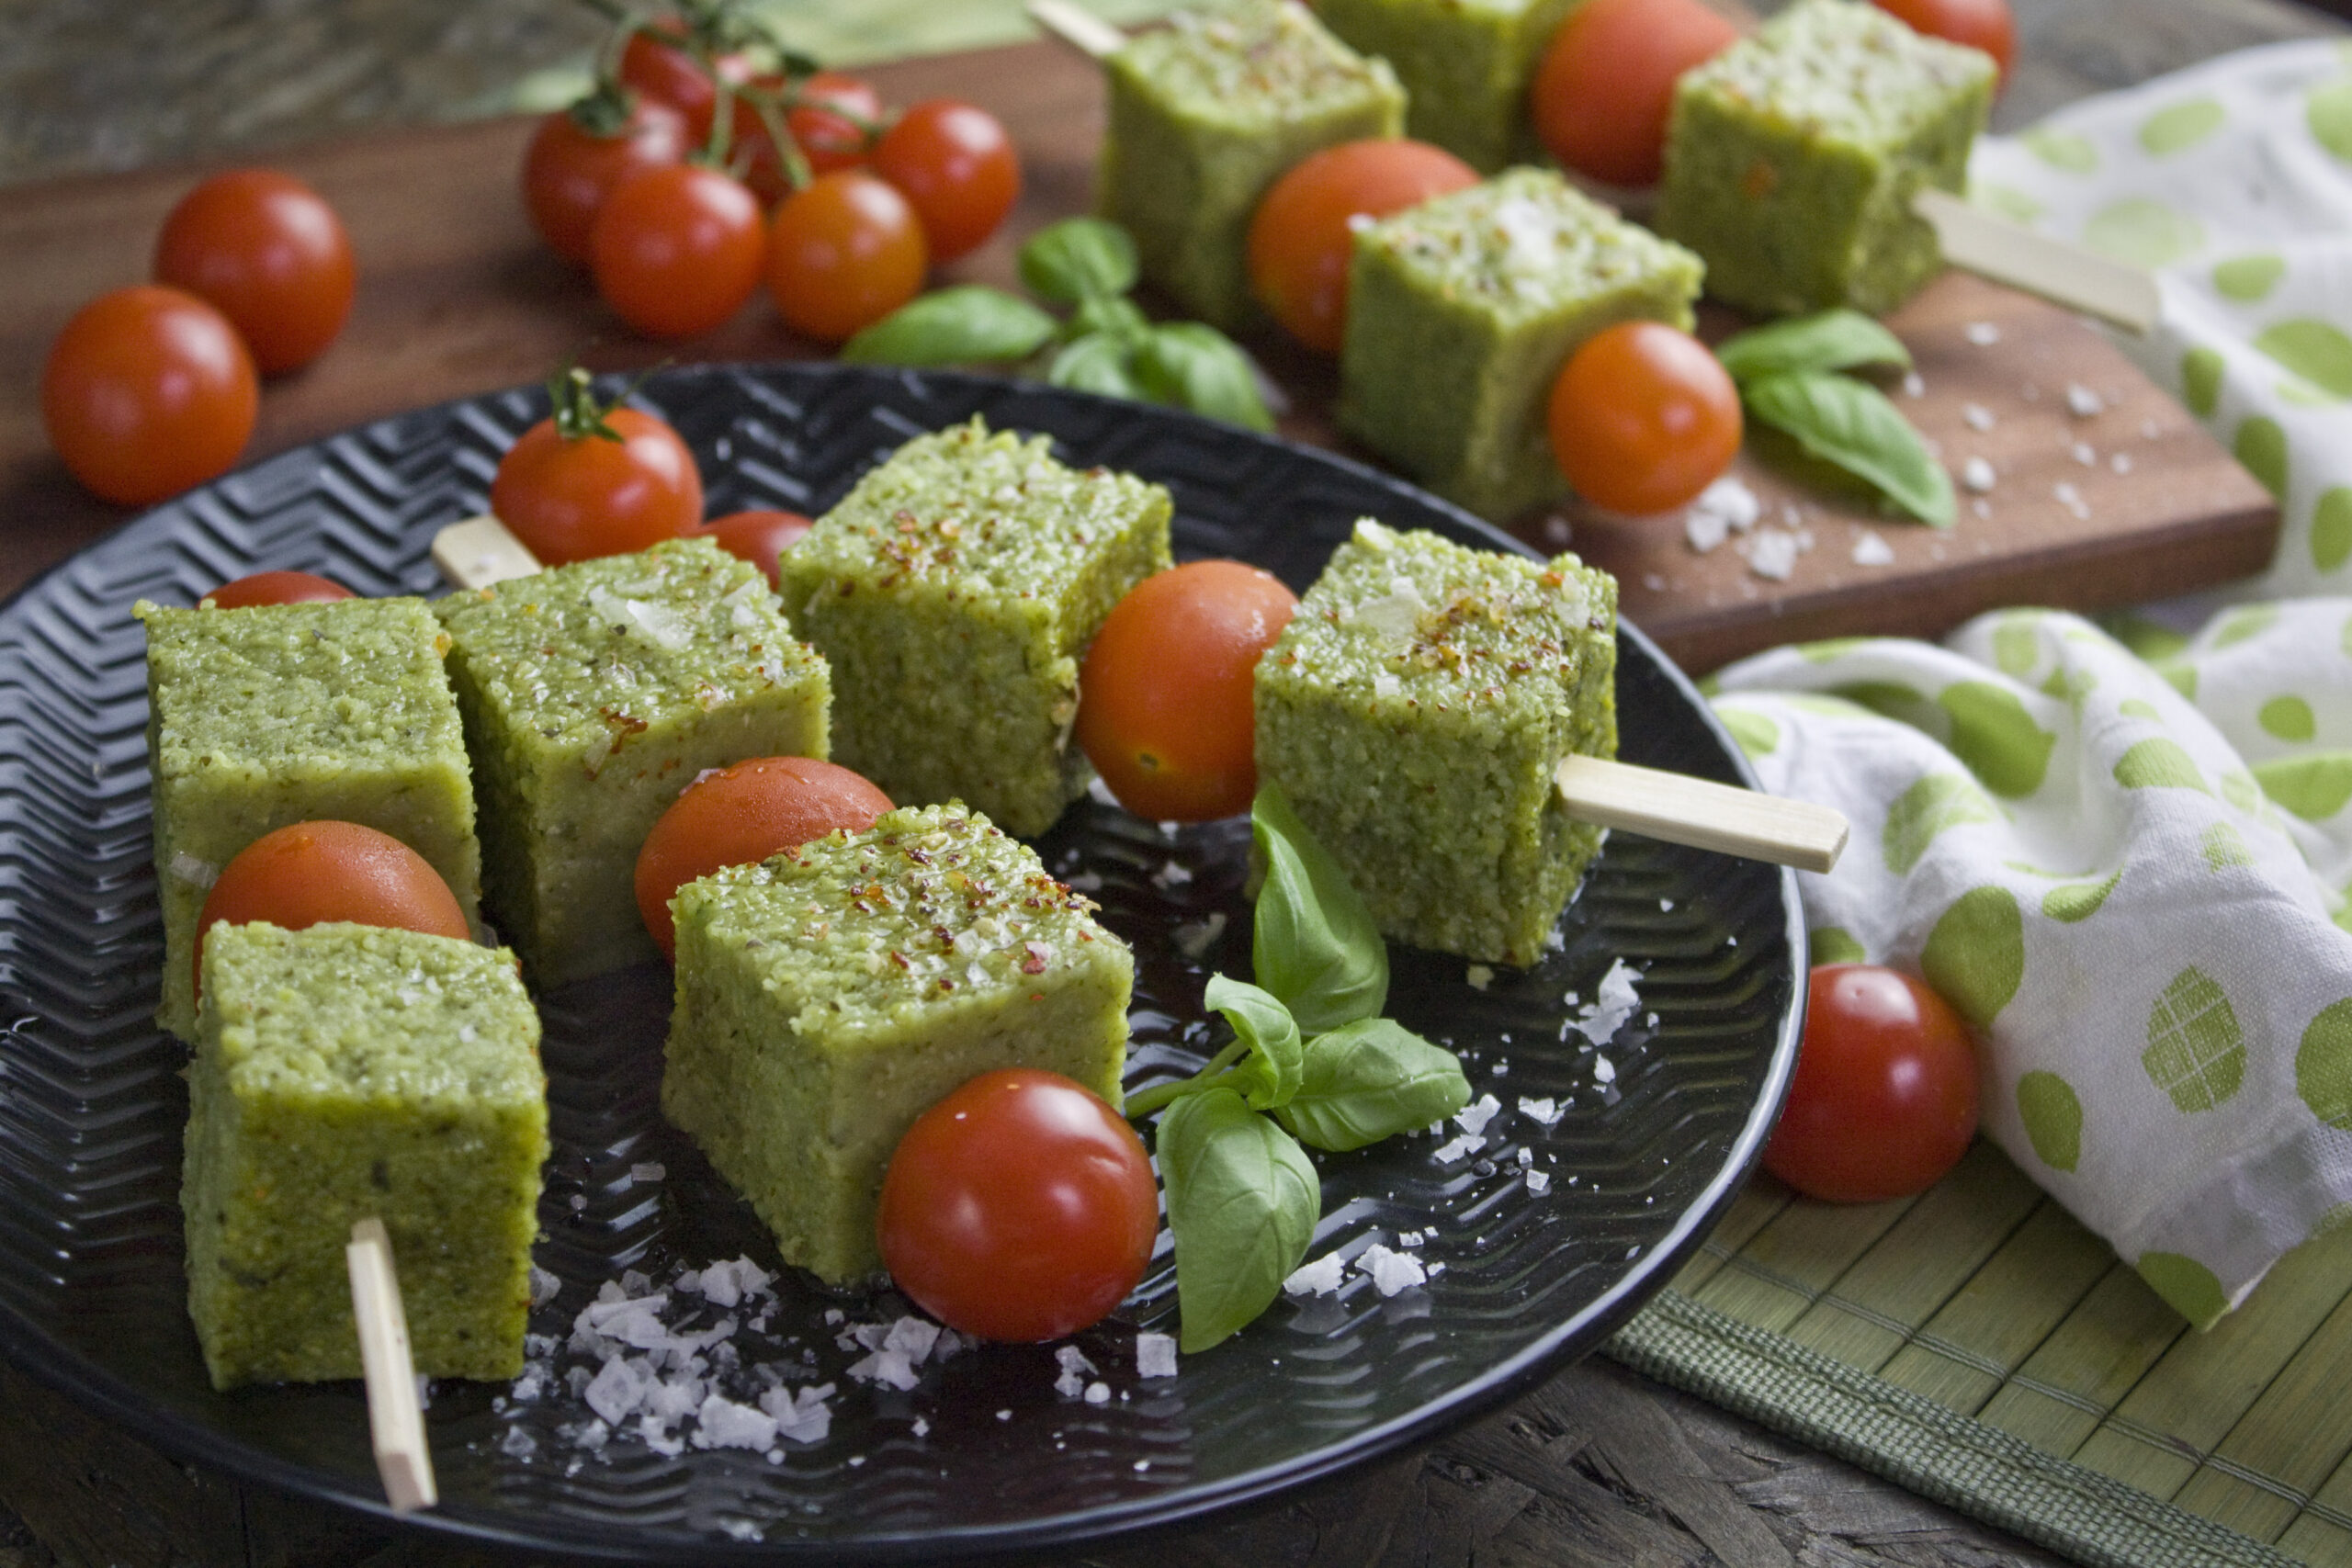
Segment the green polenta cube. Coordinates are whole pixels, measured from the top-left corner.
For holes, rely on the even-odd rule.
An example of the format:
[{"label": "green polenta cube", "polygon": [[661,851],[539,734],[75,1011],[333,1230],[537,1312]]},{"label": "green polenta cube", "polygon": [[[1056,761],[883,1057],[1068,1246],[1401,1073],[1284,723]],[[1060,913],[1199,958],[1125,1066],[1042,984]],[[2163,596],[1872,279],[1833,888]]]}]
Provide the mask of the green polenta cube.
[{"label": "green polenta cube", "polygon": [[548,987],[659,956],[634,900],[633,866],[650,827],[701,772],[766,755],[827,756],[829,682],[825,661],[792,637],[761,570],[705,539],[668,541],[643,553],[587,560],[441,600],[436,606],[454,640],[448,664],[474,760],[483,827],[485,901],[503,935],[521,952],[536,983]]},{"label": "green polenta cube", "polygon": [[444,937],[345,923],[293,931],[222,922],[208,935],[183,1182],[190,1311],[214,1386],[361,1376],[345,1249],[355,1221],[378,1217],[390,1235],[416,1370],[429,1376],[504,1380],[520,1372],[541,1166],[549,1151],[538,1020],[508,953]]},{"label": "green polenta cube", "polygon": [[979,419],[910,441],[870,473],[781,560],[785,603],[794,626],[832,663],[834,760],[866,776],[899,805],[966,801],[1010,831],[1030,837],[1046,830],[1091,775],[1070,735],[1078,701],[1078,662],[1111,607],[1137,581],[1170,566],[1170,497],[1161,487],[1101,468],[1075,471],[1051,458],[1048,440],[990,433]]},{"label": "green polenta cube", "polygon": [[980,1072],[1018,1066],[1060,1072],[1119,1105],[1133,965],[1127,948],[1090,916],[1094,906],[1049,877],[1035,852],[959,806],[888,812],[862,833],[837,832],[756,865],[730,868],[683,887],[676,897],[677,992],[662,1089],[662,1107],[775,1233],[784,1258],[835,1284],[860,1280],[879,1269],[874,1217],[891,1151],[918,1114]]},{"label": "green polenta cube", "polygon": [[1702,271],[1698,258],[1589,201],[1555,173],[1518,169],[1368,225],[1355,235],[1340,369],[1340,420],[1343,429],[1442,495],[1498,521],[1565,491],[1544,421],[1550,389],[1570,353],[1592,334],[1624,320],[1653,319],[1689,328]]},{"label": "green polenta cube", "polygon": [[1844,305],[1876,313],[1893,310],[1941,267],[1933,229],[1910,209],[1921,188],[1962,189],[1972,142],[1985,123],[1997,71],[1982,51],[1919,36],[1879,8],[1845,0],[1806,0],[1679,81],[1674,99],[1657,225],[1704,256],[1710,294],[1759,314],[1792,313]]},{"label": "green polenta cube", "polygon": [[165,942],[159,1022],[185,1040],[194,1040],[193,954],[198,921],[209,885],[228,861],[265,833],[304,820],[345,820],[375,829],[404,841],[440,873],[470,921],[480,898],[481,854],[464,739],[442,660],[447,637],[422,600],[396,598],[232,609],[176,609],[141,602],[133,612],[146,626],[154,852]]},{"label": "green polenta cube", "polygon": [[1331,30],[1363,53],[1385,58],[1394,68],[1408,96],[1408,134],[1445,148],[1481,171],[1491,174],[1527,155],[1532,143],[1527,99],[1530,84],[1554,33],[1579,0],[1318,0],[1317,12]]},{"label": "green polenta cube", "polygon": [[1600,829],[1569,818],[1554,785],[1555,769],[1566,755],[1614,756],[1615,580],[1566,554],[1545,563],[1468,549],[1426,533],[1397,533],[1366,519],[1334,555],[1255,672],[1255,755],[1261,778],[1282,787],[1304,823],[1347,869],[1383,932],[1400,941],[1486,962],[1527,965],[1536,960],[1600,843]]},{"label": "green polenta cube", "polygon": [[1399,134],[1406,99],[1386,62],[1363,58],[1336,39],[1300,5],[1250,0],[1226,10],[1178,14],[1169,28],[1140,34],[1106,61],[1109,121],[1100,169],[1099,209],[1127,229],[1136,241],[1144,272],[1193,315],[1231,332],[1259,314],[1248,286],[1247,231],[1261,197],[1283,173],[1312,152],[1345,141]]}]

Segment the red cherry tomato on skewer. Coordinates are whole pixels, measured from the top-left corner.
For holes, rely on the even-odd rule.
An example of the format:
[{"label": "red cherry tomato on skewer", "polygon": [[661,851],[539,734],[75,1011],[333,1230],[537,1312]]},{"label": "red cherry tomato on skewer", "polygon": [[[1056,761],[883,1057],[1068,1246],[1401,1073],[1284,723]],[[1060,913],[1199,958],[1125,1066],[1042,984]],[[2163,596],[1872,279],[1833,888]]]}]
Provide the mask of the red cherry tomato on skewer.
[{"label": "red cherry tomato on skewer", "polygon": [[335,602],[356,597],[352,591],[325,577],[296,570],[274,570],[250,574],[226,583],[204,595],[202,603],[214,608],[226,609],[311,603]]}]

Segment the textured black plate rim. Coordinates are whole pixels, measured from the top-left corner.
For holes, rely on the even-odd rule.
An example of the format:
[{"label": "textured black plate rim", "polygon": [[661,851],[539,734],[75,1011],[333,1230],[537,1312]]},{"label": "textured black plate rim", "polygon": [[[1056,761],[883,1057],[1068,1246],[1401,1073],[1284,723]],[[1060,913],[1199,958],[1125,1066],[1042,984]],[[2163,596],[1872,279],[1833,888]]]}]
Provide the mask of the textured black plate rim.
[{"label": "textured black plate rim", "polygon": [[[170,1457],[303,1499],[345,1508],[408,1536],[620,1562],[744,1562],[782,1560],[894,1562],[1013,1556],[1166,1531],[1332,1478],[1461,1424],[1511,1399],[1595,1347],[1668,1282],[1735,1198],[1762,1151],[1792,1075],[1804,1022],[1805,930],[1794,871],[1778,872],[1792,1001],[1781,1020],[1761,1092],[1717,1172],[1668,1235],[1602,1294],[1523,1349],[1404,1417],[1363,1430],[1283,1462],[1155,1497],[952,1531],[881,1533],[851,1540],[738,1542],[719,1538],[629,1545],[571,1521],[544,1520],[526,1530],[508,1513],[461,1506],[397,1517],[379,1495],[352,1487],[344,1477],[288,1461],[148,1401],[140,1390],[54,1337],[5,1298],[0,1298],[0,1359]],[[1341,455],[1238,429],[1177,410],[1145,408],[1146,416],[1190,423],[1220,439],[1255,443],[1297,452],[1447,515],[1497,549],[1533,558],[1539,552],[1501,529],[1386,472]],[[880,371],[860,367],[787,361],[682,367],[647,378],[650,392],[673,378],[774,370],[833,378],[881,378],[950,388],[989,385],[989,378],[951,372]],[[1621,619],[1618,634],[1657,669],[1693,712],[1746,787],[1760,787],[1747,759],[1688,677],[1636,626]],[[121,522],[0,600],[1,617],[69,570],[80,558],[186,502],[207,485]],[[531,389],[510,387],[385,416],[431,417]],[[211,484],[316,447],[348,432],[334,432],[258,460]],[[1106,403],[1092,394],[1052,389],[1052,396]]]}]

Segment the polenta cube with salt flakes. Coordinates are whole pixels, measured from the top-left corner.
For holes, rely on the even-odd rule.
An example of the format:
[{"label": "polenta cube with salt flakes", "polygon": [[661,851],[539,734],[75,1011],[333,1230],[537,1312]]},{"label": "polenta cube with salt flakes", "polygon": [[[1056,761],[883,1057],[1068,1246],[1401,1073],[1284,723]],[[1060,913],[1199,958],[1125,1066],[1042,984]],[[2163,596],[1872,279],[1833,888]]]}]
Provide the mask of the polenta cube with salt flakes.
[{"label": "polenta cube with salt flakes", "polygon": [[1398,533],[1367,518],[1335,553],[1283,635],[1259,661],[1255,680],[1255,754],[1261,778],[1282,788],[1303,823],[1345,868],[1385,935],[1484,963],[1533,964],[1600,843],[1600,829],[1569,818],[1555,787],[1555,772],[1566,755],[1614,756],[1615,580],[1566,554],[1545,562],[1467,548],[1425,532]]},{"label": "polenta cube with salt flakes", "polygon": [[1052,458],[1048,439],[991,432],[977,419],[907,442],[826,513],[780,563],[785,607],[796,630],[823,653],[832,668],[834,761],[865,775],[899,805],[965,802],[1015,835],[1042,834],[1085,788],[1092,773],[1073,738],[1080,660],[1110,610],[1135,583],[1170,566],[1170,494],[1160,486],[1101,468],[1075,470]]},{"label": "polenta cube with salt flakes", "polygon": [[978,1073],[1015,1066],[1059,1072],[1119,1104],[1134,964],[1127,947],[1092,919],[1093,905],[1051,877],[1034,852],[976,814],[955,806],[896,809],[858,833],[837,831],[754,865],[731,867],[682,887],[676,897],[677,989],[662,1086],[662,1108],[775,1232],[784,1258],[837,1285],[863,1280],[880,1269],[874,1222],[884,1172],[899,1140],[921,1112]]},{"label": "polenta cube with salt flakes", "polygon": [[473,763],[481,825],[484,902],[501,934],[519,952],[534,982],[548,987],[659,956],[633,898],[633,865],[650,827],[701,772],[766,755],[827,756],[831,684],[825,660],[792,637],[759,570],[705,539],[669,541],[640,554],[594,558],[448,597],[435,606],[450,636],[449,671]]},{"label": "polenta cube with salt flakes", "polygon": [[447,638],[425,603],[411,597],[229,609],[182,609],[140,602],[133,614],[145,625],[156,868],[165,943],[158,1021],[192,1044],[196,1028],[193,959],[198,918],[212,881],[231,859],[262,835],[302,820],[353,821],[401,839],[441,874],[469,920],[475,916],[481,864],[466,747],[442,658]]}]

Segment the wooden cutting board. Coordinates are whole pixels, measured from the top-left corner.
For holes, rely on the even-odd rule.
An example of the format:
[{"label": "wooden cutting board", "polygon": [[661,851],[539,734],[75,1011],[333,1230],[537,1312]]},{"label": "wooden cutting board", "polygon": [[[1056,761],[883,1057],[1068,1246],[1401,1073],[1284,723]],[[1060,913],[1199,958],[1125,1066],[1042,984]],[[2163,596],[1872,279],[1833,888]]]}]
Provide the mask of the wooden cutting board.
[{"label": "wooden cutting board", "polygon": [[[1901,404],[1954,468],[1979,455],[1999,470],[1980,517],[1964,491],[1960,526],[1939,534],[1815,494],[1742,457],[1738,472],[1765,504],[1767,523],[1807,543],[1782,581],[1757,575],[1736,540],[1701,555],[1675,519],[1618,520],[1571,509],[1519,520],[1519,532],[1542,549],[1575,548],[1622,578],[1623,611],[1694,672],[1791,638],[1876,632],[1935,634],[1992,605],[2032,603],[2090,610],[2143,601],[2260,570],[2277,540],[2277,509],[2265,491],[2103,338],[2064,311],[1956,274],[1930,288],[1889,322],[1917,355],[1921,393]],[[516,191],[530,120],[505,119],[401,131],[288,152],[266,160],[312,183],[345,216],[362,270],[360,295],[345,333],[317,364],[266,384],[252,458],[402,409],[539,379],[573,350],[600,370],[677,361],[812,357],[819,350],[785,332],[763,295],[720,332],[682,345],[642,343],[603,309],[584,277],[536,243]],[[200,171],[182,168],[17,186],[0,194],[0,590],[10,589],[130,515],[83,493],[48,450],[39,414],[39,378],[50,340],[81,302],[102,290],[144,279],[160,220]],[[1023,152],[1027,188],[1007,230],[946,276],[1010,285],[1016,243],[1045,222],[1088,209],[1103,107],[1097,68],[1047,43],[877,66],[868,74],[890,102],[951,95],[981,103],[1004,119]],[[1330,364],[1271,338],[1252,344],[1294,398],[1284,434],[1332,446]],[[1890,563],[1858,564],[1854,547],[1867,533],[1886,543]],[[2086,417],[2067,411],[2071,386],[2097,394],[2103,410]]]}]

